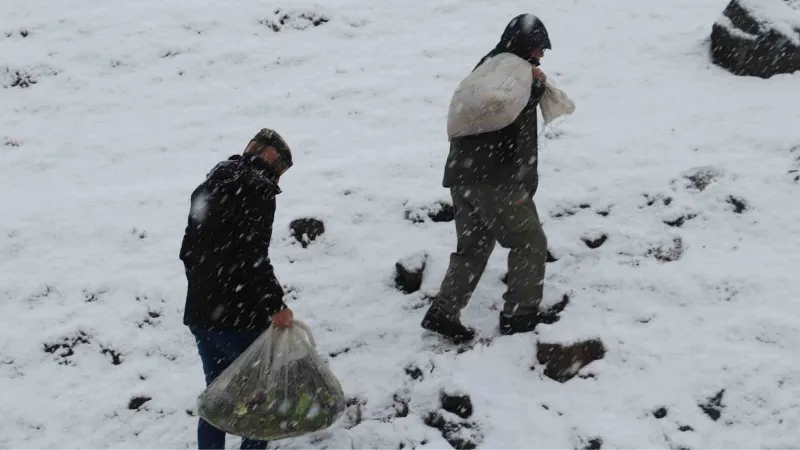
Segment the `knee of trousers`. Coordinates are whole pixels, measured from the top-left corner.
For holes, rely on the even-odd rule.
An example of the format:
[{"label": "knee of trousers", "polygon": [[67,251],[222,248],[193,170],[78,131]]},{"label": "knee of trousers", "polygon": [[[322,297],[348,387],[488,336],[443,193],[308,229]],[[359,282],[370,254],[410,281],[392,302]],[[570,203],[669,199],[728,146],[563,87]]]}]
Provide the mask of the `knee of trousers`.
[{"label": "knee of trousers", "polygon": [[525,231],[507,235],[500,239],[498,239],[498,243],[503,247],[509,249],[534,253],[539,253],[546,254],[547,250],[547,238],[542,228],[538,227]]}]

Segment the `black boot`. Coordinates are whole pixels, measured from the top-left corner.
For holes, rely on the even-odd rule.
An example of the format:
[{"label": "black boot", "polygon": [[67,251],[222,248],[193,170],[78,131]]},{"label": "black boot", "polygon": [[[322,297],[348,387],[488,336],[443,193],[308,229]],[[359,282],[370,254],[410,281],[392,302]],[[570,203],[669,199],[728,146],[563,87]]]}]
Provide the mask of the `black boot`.
[{"label": "black boot", "polygon": [[475,336],[474,330],[466,327],[458,321],[451,320],[440,310],[435,306],[431,306],[420,324],[426,330],[437,333],[459,343],[471,341]]},{"label": "black boot", "polygon": [[540,311],[521,315],[507,316],[502,313],[500,315],[500,332],[504,335],[508,335],[533,331],[538,324],[552,324],[556,322],[560,319],[560,315],[569,303],[570,299],[568,295],[564,294],[561,301],[544,311]]},{"label": "black boot", "polygon": [[539,313],[535,312],[527,314],[508,316],[501,312],[499,320],[500,324],[499,326],[501,335],[509,335],[534,331],[535,327],[540,323]]}]

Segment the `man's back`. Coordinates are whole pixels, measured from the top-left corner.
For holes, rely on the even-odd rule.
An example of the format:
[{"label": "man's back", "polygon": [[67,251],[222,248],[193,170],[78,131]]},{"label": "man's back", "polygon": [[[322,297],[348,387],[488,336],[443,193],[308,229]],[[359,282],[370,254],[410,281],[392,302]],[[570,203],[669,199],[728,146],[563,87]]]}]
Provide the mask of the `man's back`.
[{"label": "man's back", "polygon": [[180,254],[185,266],[188,284],[184,323],[220,329],[266,329],[271,315],[285,307],[282,300],[283,291],[274,274],[269,258],[268,248],[270,243],[276,203],[275,196],[280,192],[268,165],[253,157],[235,155],[216,166],[192,194],[191,209]]},{"label": "man's back", "polygon": [[536,88],[533,92],[521,114],[513,123],[502,129],[496,131],[453,139],[450,143],[450,152],[446,163],[443,180],[443,187],[485,184],[506,188],[520,187],[534,193],[538,185],[538,153],[536,108],[542,92],[542,88]]}]

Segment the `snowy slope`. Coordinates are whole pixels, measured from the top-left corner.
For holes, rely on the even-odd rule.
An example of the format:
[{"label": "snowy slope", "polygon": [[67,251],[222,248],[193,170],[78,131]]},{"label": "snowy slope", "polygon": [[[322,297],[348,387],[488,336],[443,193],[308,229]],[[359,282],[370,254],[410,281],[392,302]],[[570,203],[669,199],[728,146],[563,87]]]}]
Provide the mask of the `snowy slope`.
[{"label": "snowy slope", "polygon": [[[800,199],[800,73],[767,80],[734,77],[709,64],[707,37],[726,0],[492,2],[446,0],[402,2],[339,1],[335,2],[128,2],[101,5],[85,0],[7,2],[0,24],[0,190],[4,201],[0,230],[0,447],[186,448],[195,446],[194,401],[204,384],[193,340],[181,321],[185,280],[178,254],[191,191],[217,161],[238,152],[263,125],[278,129],[294,149],[296,165],[282,181],[272,254],[278,277],[293,291],[290,307],[310,325],[349,397],[360,400],[361,414],[317,435],[277,443],[283,448],[449,448],[440,431],[423,423],[444,390],[468,392],[475,410],[462,432],[482,448],[579,448],[600,437],[604,448],[739,448],[795,446],[800,419],[799,333]],[[548,265],[549,289],[574,293],[559,323],[541,326],[537,335],[502,337],[463,353],[435,351],[435,339],[420,332],[422,295],[435,293],[456,240],[452,223],[411,223],[404,212],[449,198],[440,183],[446,153],[445,116],[453,87],[495,43],[508,20],[522,11],[540,14],[554,41],[542,67],[576,102],[578,111],[546,131],[541,144],[541,181],[536,200],[556,262]],[[563,385],[546,377],[535,360],[536,342],[566,343],[594,337],[602,339],[608,354]],[[494,333],[507,251],[498,248],[463,320],[486,334]],[[429,254],[422,291],[405,295],[393,288],[394,262],[419,251]],[[301,216],[323,219],[327,232],[305,250],[290,237],[288,222]],[[698,406],[724,389],[721,417],[715,422]],[[654,247],[670,247],[678,237],[682,245],[678,259],[663,263]],[[608,235],[604,245],[590,250],[582,239]],[[685,176],[713,180],[700,191]],[[295,18],[281,25],[276,9],[291,11]],[[678,226],[664,224],[683,216],[691,217]],[[660,420],[652,413],[663,406],[668,414]]]}]

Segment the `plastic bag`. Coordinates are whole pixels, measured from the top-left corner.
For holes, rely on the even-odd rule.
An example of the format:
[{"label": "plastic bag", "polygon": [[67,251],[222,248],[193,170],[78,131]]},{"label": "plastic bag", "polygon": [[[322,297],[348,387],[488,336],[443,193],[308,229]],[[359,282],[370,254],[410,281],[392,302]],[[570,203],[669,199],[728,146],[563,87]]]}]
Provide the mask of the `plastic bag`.
[{"label": "plastic bag", "polygon": [[304,323],[294,320],[294,327],[286,329],[270,327],[208,387],[198,397],[198,414],[213,426],[230,434],[256,440],[276,440],[303,435],[330,427],[344,412],[346,405],[341,384],[315,351],[316,344],[310,330]]},{"label": "plastic bag", "polygon": [[458,86],[450,102],[447,125],[447,133],[450,140],[457,137],[474,135],[499,130],[513,123],[525,107],[530,97],[533,82],[532,67],[530,63],[511,53],[501,53],[488,59],[467,76]]}]

